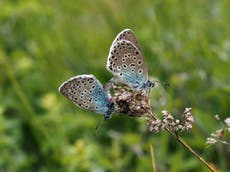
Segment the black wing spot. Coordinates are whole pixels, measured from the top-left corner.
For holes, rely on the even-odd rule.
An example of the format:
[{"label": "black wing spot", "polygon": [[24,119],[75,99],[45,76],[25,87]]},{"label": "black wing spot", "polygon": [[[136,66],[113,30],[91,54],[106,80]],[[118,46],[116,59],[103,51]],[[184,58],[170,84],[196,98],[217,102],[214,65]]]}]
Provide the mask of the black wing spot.
[{"label": "black wing spot", "polygon": [[142,63],[142,61],[140,60],[136,63],[139,65],[143,64]]},{"label": "black wing spot", "polygon": [[124,64],[122,65],[125,70],[127,67],[127,66],[128,65]]},{"label": "black wing spot", "polygon": [[117,66],[117,70],[121,70],[121,66]]},{"label": "black wing spot", "polygon": [[136,67],[137,66],[133,63],[132,62],[129,66],[132,68]]},{"label": "black wing spot", "polygon": [[138,71],[139,74],[142,74],[143,72],[142,68],[141,70],[140,68]]}]

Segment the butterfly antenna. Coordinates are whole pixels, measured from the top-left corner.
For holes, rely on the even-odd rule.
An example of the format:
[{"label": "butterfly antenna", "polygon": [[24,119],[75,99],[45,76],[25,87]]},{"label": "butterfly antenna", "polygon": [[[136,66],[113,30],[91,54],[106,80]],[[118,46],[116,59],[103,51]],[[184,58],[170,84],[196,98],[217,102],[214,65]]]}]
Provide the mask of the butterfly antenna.
[{"label": "butterfly antenna", "polygon": [[166,82],[162,82],[157,80],[154,80],[153,83],[158,83],[164,87],[164,88],[168,88],[170,85],[170,84]]}]

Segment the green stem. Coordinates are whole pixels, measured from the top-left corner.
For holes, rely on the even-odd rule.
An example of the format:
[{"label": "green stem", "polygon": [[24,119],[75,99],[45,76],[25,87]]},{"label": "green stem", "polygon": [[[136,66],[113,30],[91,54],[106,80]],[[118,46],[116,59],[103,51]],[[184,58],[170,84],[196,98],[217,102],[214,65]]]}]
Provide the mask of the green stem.
[{"label": "green stem", "polygon": [[152,164],[153,172],[156,172],[156,165],[154,156],[153,147],[151,143],[150,147],[151,157]]}]

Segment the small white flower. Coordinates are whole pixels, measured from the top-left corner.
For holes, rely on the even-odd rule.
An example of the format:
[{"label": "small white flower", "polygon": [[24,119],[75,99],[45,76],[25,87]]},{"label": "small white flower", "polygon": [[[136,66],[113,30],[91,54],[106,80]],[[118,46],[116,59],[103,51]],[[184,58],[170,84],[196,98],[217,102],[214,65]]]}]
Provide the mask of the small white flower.
[{"label": "small white flower", "polygon": [[213,137],[217,137],[218,136],[214,133],[211,133],[212,138]]},{"label": "small white flower", "polygon": [[209,144],[214,144],[218,141],[215,139],[210,137],[208,138],[207,139],[206,143]]},{"label": "small white flower", "polygon": [[218,120],[220,120],[218,113],[217,115],[216,113],[215,118]]},{"label": "small white flower", "polygon": [[192,115],[190,115],[187,119],[187,121],[194,122],[194,119]]},{"label": "small white flower", "polygon": [[151,125],[150,127],[150,131],[151,133],[154,129]]},{"label": "small white flower", "polygon": [[180,123],[180,120],[176,119],[175,123],[178,124]]},{"label": "small white flower", "polygon": [[166,110],[162,110],[162,114],[165,115],[168,113]]},{"label": "small white flower", "polygon": [[216,130],[215,133],[217,137],[224,137],[224,129],[218,129],[220,130]]},{"label": "small white flower", "polygon": [[224,120],[227,126],[230,127],[230,117],[229,117]]},{"label": "small white flower", "polygon": [[185,113],[187,113],[191,111],[192,109],[190,106],[189,108],[185,108],[184,114]]}]

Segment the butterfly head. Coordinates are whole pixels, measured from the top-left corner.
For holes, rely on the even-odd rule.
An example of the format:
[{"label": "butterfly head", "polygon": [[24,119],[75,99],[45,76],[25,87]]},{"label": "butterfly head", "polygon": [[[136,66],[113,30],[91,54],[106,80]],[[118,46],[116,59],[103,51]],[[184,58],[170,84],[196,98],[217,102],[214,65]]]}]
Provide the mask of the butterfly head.
[{"label": "butterfly head", "polygon": [[147,82],[146,80],[146,82],[142,84],[141,89],[145,89],[148,90],[154,87],[155,85],[155,83],[153,82],[148,80]]},{"label": "butterfly head", "polygon": [[145,85],[146,87],[150,89],[151,87],[152,89],[155,85],[155,83],[151,81],[148,80]]}]

